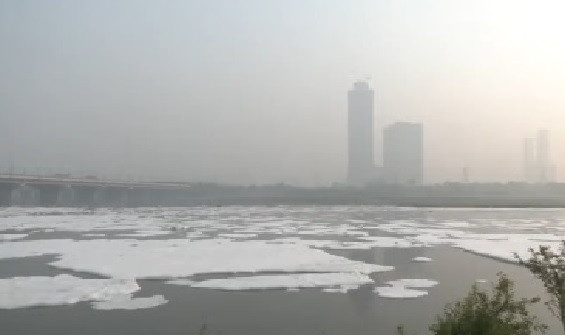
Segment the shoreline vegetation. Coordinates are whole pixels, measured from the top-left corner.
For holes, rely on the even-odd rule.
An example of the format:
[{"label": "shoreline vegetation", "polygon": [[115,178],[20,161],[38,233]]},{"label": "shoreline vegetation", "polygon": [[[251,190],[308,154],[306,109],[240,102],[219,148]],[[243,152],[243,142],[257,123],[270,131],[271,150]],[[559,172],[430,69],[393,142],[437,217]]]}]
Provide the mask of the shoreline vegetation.
[{"label": "shoreline vegetation", "polygon": [[[498,272],[498,282],[492,286],[491,293],[479,288],[475,282],[467,296],[458,301],[446,305],[442,315],[437,315],[434,323],[429,326],[429,330],[435,334],[522,334],[545,333],[549,327],[539,321],[537,316],[530,314],[528,306],[540,301],[540,297],[515,299],[514,282],[504,273]],[[565,241],[562,241],[558,251],[554,251],[548,246],[540,245],[536,248],[529,248],[530,256],[526,259],[521,258],[516,252],[514,255],[520,265],[525,267],[537,278],[541,280],[550,299],[544,303],[554,317],[558,318],[565,331]],[[404,333],[404,328],[399,324],[398,329],[399,334]]]}]

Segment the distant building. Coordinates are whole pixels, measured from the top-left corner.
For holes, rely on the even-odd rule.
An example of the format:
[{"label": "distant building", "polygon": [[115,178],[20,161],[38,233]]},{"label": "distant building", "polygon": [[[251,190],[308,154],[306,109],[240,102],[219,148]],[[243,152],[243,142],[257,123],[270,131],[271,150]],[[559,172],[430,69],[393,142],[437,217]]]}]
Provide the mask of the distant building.
[{"label": "distant building", "polygon": [[546,130],[538,130],[536,138],[528,138],[524,139],[524,181],[530,183],[543,183],[554,182],[554,167],[550,161],[550,149],[549,132]]},{"label": "distant building", "polygon": [[462,170],[462,183],[469,183],[469,171],[468,167],[464,167]]},{"label": "distant building", "polygon": [[524,176],[525,182],[532,183],[536,181],[536,162],[534,152],[535,154],[535,143],[533,138],[525,138],[524,141]]},{"label": "distant building", "polygon": [[374,147],[373,114],[374,92],[365,81],[359,81],[354,84],[353,89],[348,92],[348,183],[354,185],[363,185],[372,180],[375,174],[376,169],[374,165]]},{"label": "distant building", "polygon": [[537,150],[536,157],[538,166],[537,177],[539,183],[545,183],[549,182],[549,148],[549,132],[546,130],[538,130],[537,139]]},{"label": "distant building", "polygon": [[423,184],[423,124],[415,123],[399,122],[389,126],[384,129],[383,138],[383,160],[385,180],[389,183],[402,184]]}]

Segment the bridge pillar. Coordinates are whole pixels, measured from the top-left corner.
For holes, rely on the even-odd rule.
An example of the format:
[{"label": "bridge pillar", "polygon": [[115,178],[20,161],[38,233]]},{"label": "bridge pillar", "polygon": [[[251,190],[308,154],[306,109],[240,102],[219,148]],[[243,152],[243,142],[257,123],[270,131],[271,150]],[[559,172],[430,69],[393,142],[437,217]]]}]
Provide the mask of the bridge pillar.
[{"label": "bridge pillar", "polygon": [[109,186],[111,187],[99,188],[97,191],[97,202],[96,202],[98,206],[113,207],[121,207],[125,206],[124,199],[127,199],[127,194],[126,196],[122,195],[127,192],[127,188],[114,186]]},{"label": "bridge pillar", "polygon": [[108,205],[108,198],[110,193],[110,189],[105,187],[95,187],[93,191],[93,206],[98,207],[107,207]]},{"label": "bridge pillar", "polygon": [[148,188],[141,188],[137,189],[134,195],[134,201],[137,206],[155,206],[156,204],[154,199],[152,190]]},{"label": "bridge pillar", "polygon": [[133,190],[133,188],[122,188],[120,192],[118,202],[118,206],[121,207],[126,207],[130,206],[130,194]]},{"label": "bridge pillar", "polygon": [[125,207],[132,206],[133,199],[132,195],[136,188],[128,187],[114,186],[110,186],[106,187],[97,188],[94,192],[94,202],[95,206],[108,207]]},{"label": "bridge pillar", "polygon": [[11,193],[11,205],[15,206],[28,207],[40,206],[40,194],[39,190],[35,188],[25,184],[21,184],[18,188],[13,189]]},{"label": "bridge pillar", "polygon": [[13,183],[0,183],[0,207],[7,207],[11,205],[11,194],[13,190],[17,187],[17,185]]},{"label": "bridge pillar", "polygon": [[166,205],[165,193],[160,189],[157,188],[153,189],[146,189],[143,194],[141,198],[141,202],[143,202],[145,206],[150,206],[154,207],[158,206],[162,206]]},{"label": "bridge pillar", "polygon": [[42,184],[40,185],[36,185],[36,188],[39,192],[39,204],[43,207],[52,207],[57,205],[57,199],[60,186],[55,184]]},{"label": "bridge pillar", "polygon": [[134,207],[151,206],[155,206],[159,205],[155,202],[160,198],[154,196],[155,190],[148,188],[138,187],[140,188],[129,188],[129,194],[128,205]]},{"label": "bridge pillar", "polygon": [[88,207],[92,207],[97,206],[95,201],[96,199],[95,195],[98,188],[91,186],[77,186],[74,188],[75,194],[75,204],[78,206]]},{"label": "bridge pillar", "polygon": [[60,206],[70,207],[76,204],[76,198],[75,191],[71,185],[67,184],[68,185],[61,186],[58,191],[57,196],[56,205]]}]

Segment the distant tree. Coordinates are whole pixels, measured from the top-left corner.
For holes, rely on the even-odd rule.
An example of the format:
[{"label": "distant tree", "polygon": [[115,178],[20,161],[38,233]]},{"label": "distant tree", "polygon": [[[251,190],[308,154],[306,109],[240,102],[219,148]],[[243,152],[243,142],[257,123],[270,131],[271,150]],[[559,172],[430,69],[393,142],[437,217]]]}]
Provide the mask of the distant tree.
[{"label": "distant tree", "polygon": [[405,333],[404,326],[403,324],[399,324],[398,326],[397,324],[397,334],[400,335],[404,335]]},{"label": "distant tree", "polygon": [[198,334],[202,335],[206,334],[207,328],[207,324],[205,323],[203,323],[200,328]]},{"label": "distant tree", "polygon": [[436,316],[436,322],[428,328],[435,334],[530,334],[534,332],[544,333],[548,327],[538,322],[537,317],[530,315],[527,309],[528,305],[539,301],[539,298],[515,300],[514,295],[514,283],[503,273],[498,273],[498,283],[493,286],[491,295],[486,291],[479,289],[475,283],[467,296],[460,301],[446,305],[443,316]]},{"label": "distant tree", "polygon": [[545,304],[554,315],[559,318],[565,331],[565,242],[563,240],[559,249],[559,253],[554,253],[549,246],[539,246],[539,250],[529,249],[530,255],[529,260],[524,260],[515,254],[521,264],[528,268],[534,275],[542,281],[550,298]]}]

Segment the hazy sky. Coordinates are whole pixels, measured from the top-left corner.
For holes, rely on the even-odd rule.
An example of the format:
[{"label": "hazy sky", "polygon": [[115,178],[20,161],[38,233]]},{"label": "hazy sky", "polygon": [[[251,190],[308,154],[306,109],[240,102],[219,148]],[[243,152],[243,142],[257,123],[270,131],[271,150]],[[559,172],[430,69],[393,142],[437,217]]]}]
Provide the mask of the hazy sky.
[{"label": "hazy sky", "polygon": [[551,156],[557,167],[557,180],[565,178],[565,104],[565,1],[420,1],[265,0],[145,1],[46,1],[0,0],[0,167],[4,172],[13,161],[15,166],[97,174],[102,176],[155,178],[238,183],[290,183],[300,185],[325,185],[346,179],[347,91],[355,80],[368,77],[376,93],[375,130],[396,121],[424,122],[425,142],[425,180],[431,182],[460,180],[462,167],[469,167],[470,181],[522,180],[522,139],[545,127],[551,131]]}]

